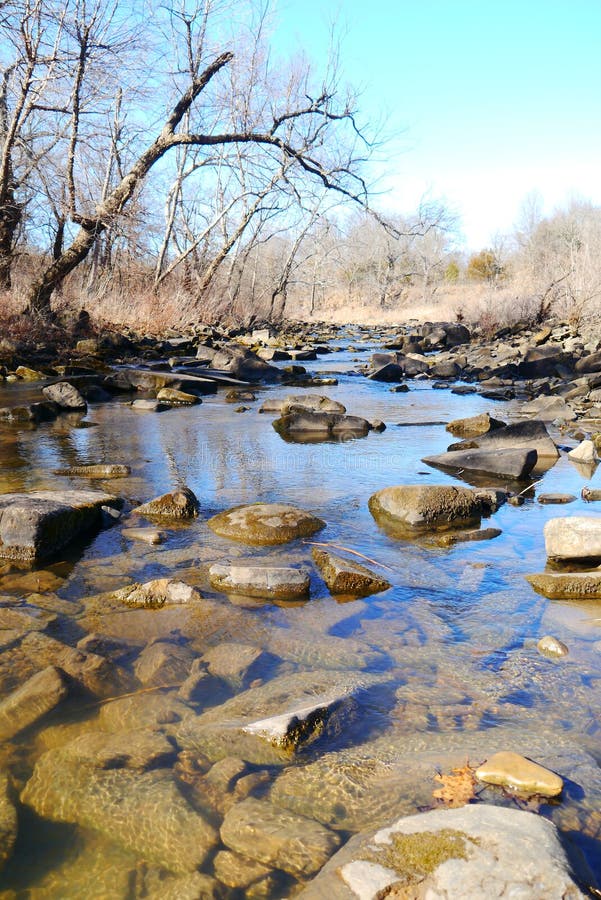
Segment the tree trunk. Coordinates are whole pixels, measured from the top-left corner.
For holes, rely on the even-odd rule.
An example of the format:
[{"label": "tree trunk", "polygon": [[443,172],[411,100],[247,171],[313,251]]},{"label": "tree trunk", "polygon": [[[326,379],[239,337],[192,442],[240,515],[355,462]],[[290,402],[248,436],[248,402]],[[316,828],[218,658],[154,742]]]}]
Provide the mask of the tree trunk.
[{"label": "tree trunk", "polygon": [[50,306],[52,294],[68,274],[76,268],[87,256],[94,244],[97,237],[106,227],[102,222],[96,222],[93,227],[81,227],[71,245],[44,271],[42,275],[31,287],[28,297],[28,312],[47,316],[50,312]]},{"label": "tree trunk", "polygon": [[21,220],[22,211],[12,195],[0,210],[0,290],[10,290],[12,283],[12,270],[14,246],[16,233]]}]

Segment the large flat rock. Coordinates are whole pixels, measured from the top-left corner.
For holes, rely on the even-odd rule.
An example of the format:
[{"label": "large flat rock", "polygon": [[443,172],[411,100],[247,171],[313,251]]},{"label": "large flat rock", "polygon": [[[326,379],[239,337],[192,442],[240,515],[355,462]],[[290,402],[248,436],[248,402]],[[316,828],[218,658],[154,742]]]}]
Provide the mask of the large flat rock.
[{"label": "large flat rock", "polygon": [[257,503],[253,504],[238,506],[213,516],[207,523],[210,528],[219,535],[249,544],[270,545],[285,543],[300,537],[307,537],[326,526],[324,522],[310,513],[292,506],[276,503]]},{"label": "large flat rock", "polygon": [[557,447],[549,435],[543,421],[531,420],[513,424],[487,432],[468,441],[459,443],[451,446],[449,450],[460,450],[476,448],[490,450],[515,449],[533,449],[537,451],[539,458],[544,457],[551,459],[557,459],[559,455]]},{"label": "large flat rock", "polygon": [[12,493],[0,495],[0,557],[34,562],[51,556],[79,537],[102,526],[102,506],[119,509],[123,502],[116,497],[105,493],[91,491],[66,490],[62,491],[37,491],[29,493]]},{"label": "large flat rock", "polygon": [[487,509],[480,492],[466,488],[447,485],[400,485],[382,489],[371,496],[369,502],[370,512],[379,524],[394,535],[402,536],[443,528],[461,528],[479,525],[481,516]]},{"label": "large flat rock", "polygon": [[515,480],[522,480],[528,477],[536,465],[538,456],[535,449],[498,449],[492,450],[478,449],[443,453],[423,458],[422,461],[431,466],[456,472],[488,475]]},{"label": "large flat rock", "polygon": [[495,807],[481,803],[457,809],[435,810],[402,818],[374,834],[357,836],[332,858],[318,876],[299,896],[306,900],[371,900],[388,895],[396,897],[488,900],[501,897],[544,898],[551,900],[576,900],[585,896],[580,890],[556,828],[540,816],[520,810]]}]

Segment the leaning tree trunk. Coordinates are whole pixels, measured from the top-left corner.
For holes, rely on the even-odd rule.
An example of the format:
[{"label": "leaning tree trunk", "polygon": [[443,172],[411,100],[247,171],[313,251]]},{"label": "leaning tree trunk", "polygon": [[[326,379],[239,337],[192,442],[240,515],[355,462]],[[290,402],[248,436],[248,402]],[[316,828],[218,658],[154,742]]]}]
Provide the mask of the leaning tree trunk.
[{"label": "leaning tree trunk", "polygon": [[49,314],[52,294],[60,285],[66,276],[76,268],[87,256],[94,244],[98,236],[106,227],[104,223],[96,221],[93,225],[82,226],[70,246],[44,271],[42,275],[30,288],[28,299],[28,312],[46,316]]}]

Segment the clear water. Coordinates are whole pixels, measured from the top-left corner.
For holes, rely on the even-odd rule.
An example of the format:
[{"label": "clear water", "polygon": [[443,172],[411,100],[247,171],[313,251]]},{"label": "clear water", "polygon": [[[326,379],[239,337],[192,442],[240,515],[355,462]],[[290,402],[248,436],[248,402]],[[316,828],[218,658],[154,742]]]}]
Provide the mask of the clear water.
[{"label": "clear water", "polygon": [[[31,430],[0,425],[0,489],[5,492],[94,485],[127,498],[127,508],[185,483],[200,498],[201,516],[189,524],[167,529],[167,542],[155,547],[125,538],[123,527],[144,523],[128,519],[73,549],[48,567],[32,571],[0,563],[0,594],[18,598],[51,591],[72,604],[73,614],[62,615],[57,636],[71,643],[85,632],[85,598],[138,581],[167,576],[189,581],[232,611],[231,639],[273,648],[300,637],[316,647],[314,657],[290,654],[289,666],[296,669],[324,665],[320,640],[338,637],[372,652],[374,670],[388,673],[394,691],[375,696],[355,728],[335,747],[316,747],[291,766],[314,765],[325,751],[337,750],[351,758],[357,747],[407,769],[413,754],[432,770],[469,756],[473,762],[495,749],[515,749],[551,764],[554,760],[567,785],[562,803],[542,805],[541,812],[576,837],[593,870],[600,873],[601,777],[592,760],[601,758],[599,715],[601,667],[601,608],[600,604],[548,601],[536,594],[522,576],[545,569],[543,525],[555,515],[600,514],[578,497],[584,484],[601,487],[599,471],[587,479],[563,455],[521,507],[504,506],[485,524],[503,529],[495,541],[458,544],[450,549],[390,539],[377,527],[366,506],[371,493],[389,485],[458,483],[456,479],[421,462],[423,456],[444,451],[452,438],[440,423],[486,411],[510,421],[517,409],[517,403],[492,403],[475,395],[457,396],[416,380],[408,393],[391,393],[388,386],[356,375],[366,355],[339,351],[306,366],[312,371],[336,373],[339,386],[309,389],[343,402],[350,413],[387,422],[386,432],[340,444],[285,444],[271,426],[271,415],[257,413],[263,397],[291,394],[284,386],[257,391],[258,401],[242,414],[224,400],[225,390],[204,399],[201,405],[157,414],[134,411],[124,399],[91,408],[83,421],[69,416]],[[315,574],[308,604],[249,603],[238,608],[208,587],[207,565],[244,555],[296,563],[310,560],[310,547],[301,541],[275,548],[250,548],[217,537],[204,524],[211,515],[232,505],[275,500],[300,506],[322,517],[328,526],[315,538],[363,553],[393,585],[391,591],[352,603],[338,604]],[[139,896],[132,884],[104,883],[102,859],[121,872],[132,866],[131,855],[91,833],[49,824],[24,811],[16,856],[0,878],[18,897]],[[136,645],[185,625],[178,610],[163,616],[138,612],[121,616],[120,634]],[[130,464],[131,477],[103,482],[54,475],[54,469],[99,462]],[[1,752],[21,784],[26,779],[41,745],[30,735]],[[420,769],[421,789],[409,790],[407,779],[398,782],[407,813],[423,807],[436,784]],[[571,651],[565,660],[551,661],[536,653],[536,640],[549,632],[564,641]],[[568,506],[541,505],[536,498],[540,492],[568,492],[579,498]],[[36,388],[21,386],[1,389],[0,406],[33,396]],[[81,717],[82,710],[72,704],[51,718],[52,726]],[[322,802],[336,799],[336,770]],[[494,789],[488,802],[514,803]],[[312,815],[311,800],[298,799],[298,807]],[[206,641],[216,644],[224,635],[216,630]],[[354,828],[346,819],[337,825],[347,833]]]}]

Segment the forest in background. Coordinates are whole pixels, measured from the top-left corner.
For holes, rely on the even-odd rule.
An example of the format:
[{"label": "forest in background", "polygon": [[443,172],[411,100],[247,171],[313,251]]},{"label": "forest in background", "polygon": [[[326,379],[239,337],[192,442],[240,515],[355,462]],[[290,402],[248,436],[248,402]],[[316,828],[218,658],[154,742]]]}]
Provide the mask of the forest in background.
[{"label": "forest in background", "polygon": [[378,162],[390,164],[382,134],[361,119],[359,97],[340,81],[336,42],[321,72],[301,56],[285,61],[274,56],[270,44],[270,9],[252,0],[184,0],[158,5],[138,0],[0,0],[0,296],[4,316],[48,316],[64,309],[85,309],[95,318],[154,329],[197,321],[256,323],[281,319],[386,322],[431,318],[478,322],[487,330],[518,320],[541,322],[555,313],[574,322],[598,317],[601,306],[601,209],[579,200],[545,217],[535,195],[527,198],[514,232],[471,254],[462,250],[460,222],[443,203],[426,200],[413,215],[383,214],[373,184]]}]

